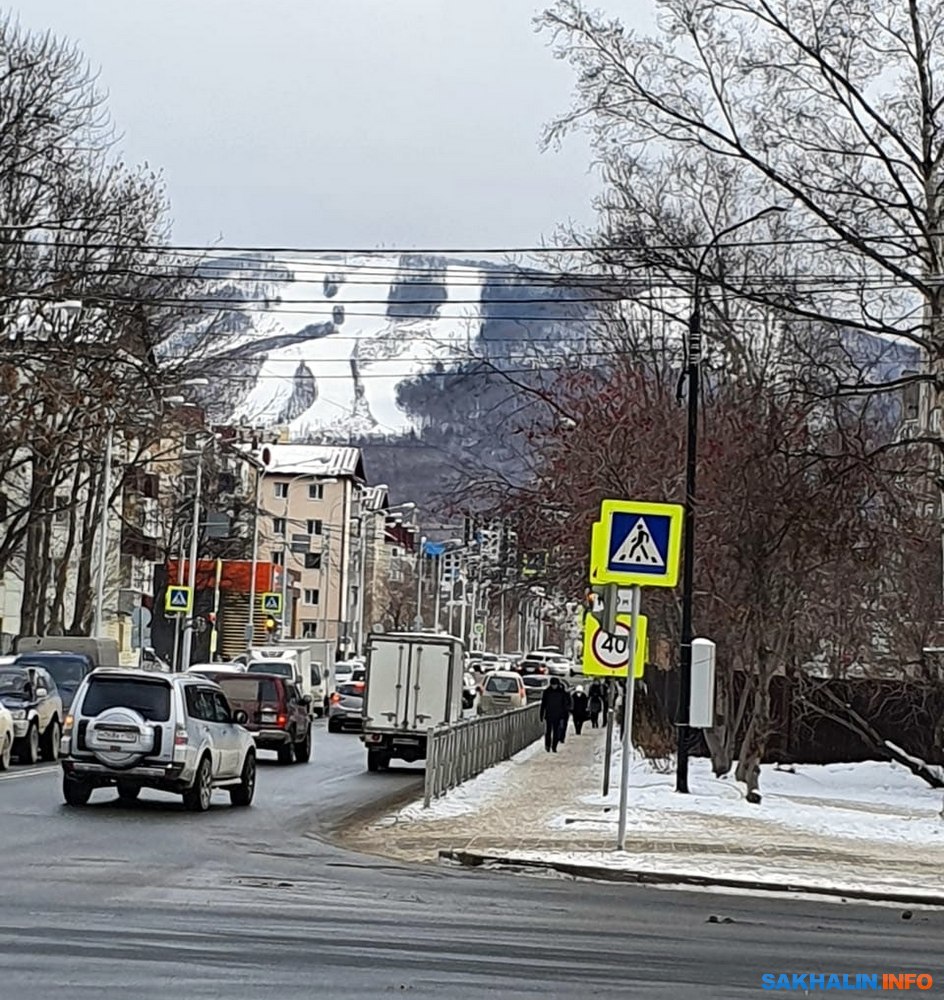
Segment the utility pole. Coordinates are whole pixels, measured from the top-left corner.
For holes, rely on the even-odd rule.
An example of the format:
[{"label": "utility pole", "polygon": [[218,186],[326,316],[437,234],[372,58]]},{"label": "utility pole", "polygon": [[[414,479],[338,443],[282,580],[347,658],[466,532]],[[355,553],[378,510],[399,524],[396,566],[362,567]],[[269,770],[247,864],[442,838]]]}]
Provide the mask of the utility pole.
[{"label": "utility pole", "polygon": [[426,541],[426,536],[421,536],[417,556],[417,593],[416,600],[417,606],[416,615],[414,621],[414,627],[417,631],[421,630],[423,626],[422,609],[423,585],[423,558]]},{"label": "utility pole", "polygon": [[[200,528],[203,457],[202,451],[197,460],[194,503],[194,509],[188,573],[188,583],[192,600],[195,595],[198,548]],[[193,633],[193,609],[184,627],[181,651],[181,659],[180,668],[181,672],[186,671],[191,664]]]},{"label": "utility pole", "polygon": [[443,554],[436,556],[435,579],[434,627],[438,634],[441,630],[441,600],[443,584]]},{"label": "utility pole", "polygon": [[106,438],[102,484],[102,503],[96,589],[94,610],[93,633],[96,637],[102,637],[104,626],[104,601],[106,581],[106,570],[108,558],[108,534],[113,452],[113,424],[109,423]]},{"label": "utility pole", "polygon": [[252,465],[256,473],[256,480],[253,522],[253,535],[251,565],[251,574],[249,594],[249,607],[245,638],[247,651],[253,646],[255,633],[256,580],[258,560],[259,538],[259,514],[264,467],[253,460]]},{"label": "utility pole", "polygon": [[705,246],[696,266],[694,277],[692,311],[689,319],[686,374],[687,390],[687,417],[686,462],[680,655],[679,695],[676,718],[677,732],[677,757],[676,792],[689,793],[688,773],[691,730],[688,724],[690,712],[692,659],[697,462],[699,407],[702,353],[701,314],[701,276],[706,259],[722,237],[771,213],[783,211],[779,206],[771,206],[717,232]]}]

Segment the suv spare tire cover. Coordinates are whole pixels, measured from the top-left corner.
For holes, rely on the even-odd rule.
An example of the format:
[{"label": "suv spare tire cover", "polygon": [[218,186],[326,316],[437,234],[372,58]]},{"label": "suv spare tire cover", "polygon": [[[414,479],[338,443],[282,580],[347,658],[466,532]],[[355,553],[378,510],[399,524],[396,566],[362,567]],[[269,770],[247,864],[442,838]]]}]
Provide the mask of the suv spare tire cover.
[{"label": "suv spare tire cover", "polygon": [[[140,714],[132,709],[120,707],[115,707],[103,712],[90,722],[86,738],[87,745],[101,763],[109,767],[124,768],[133,766],[153,749],[154,741],[153,731]],[[111,726],[137,728],[139,738],[125,750],[116,750],[104,748],[96,730],[107,729]]]}]

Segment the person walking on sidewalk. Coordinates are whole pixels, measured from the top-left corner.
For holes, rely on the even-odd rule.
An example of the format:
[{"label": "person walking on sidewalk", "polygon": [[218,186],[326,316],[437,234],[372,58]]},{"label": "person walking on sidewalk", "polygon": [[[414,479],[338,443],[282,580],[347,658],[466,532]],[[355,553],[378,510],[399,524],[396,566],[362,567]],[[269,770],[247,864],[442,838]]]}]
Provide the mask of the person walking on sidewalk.
[{"label": "person walking on sidewalk", "polygon": [[572,696],[572,710],[575,732],[578,736],[580,734],[589,714],[588,706],[589,702],[588,696],[581,685],[578,685],[575,690]]},{"label": "person walking on sidewalk", "polygon": [[545,723],[545,747],[548,752],[557,752],[558,745],[562,742],[563,730],[566,726],[569,709],[569,696],[557,677],[552,677],[549,686],[544,690],[541,701],[540,714],[540,720]]},{"label": "person walking on sidewalk", "polygon": [[599,729],[599,720],[601,712],[605,712],[605,693],[602,685],[600,681],[594,681],[589,688],[588,705],[588,713],[592,729]]}]

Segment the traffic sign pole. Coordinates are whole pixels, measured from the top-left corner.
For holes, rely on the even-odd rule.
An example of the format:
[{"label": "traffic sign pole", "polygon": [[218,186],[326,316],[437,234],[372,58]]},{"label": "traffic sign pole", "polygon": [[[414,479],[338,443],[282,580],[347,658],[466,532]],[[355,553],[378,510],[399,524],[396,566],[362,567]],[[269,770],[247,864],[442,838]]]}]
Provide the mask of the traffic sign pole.
[{"label": "traffic sign pole", "polygon": [[[630,756],[632,748],[632,730],[635,680],[633,670],[629,670],[626,680],[626,691],[624,696],[623,715],[621,772],[618,835],[617,849],[624,850],[627,820],[628,793],[630,769]],[[631,588],[631,618],[629,643],[630,657],[636,648],[640,609],[640,587],[634,584]]]}]

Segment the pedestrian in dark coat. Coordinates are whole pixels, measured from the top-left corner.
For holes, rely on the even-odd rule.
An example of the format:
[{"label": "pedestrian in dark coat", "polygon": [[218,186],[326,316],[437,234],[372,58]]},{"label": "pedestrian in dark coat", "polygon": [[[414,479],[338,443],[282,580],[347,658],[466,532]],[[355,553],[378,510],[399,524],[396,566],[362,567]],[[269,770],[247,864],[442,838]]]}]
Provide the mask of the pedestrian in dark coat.
[{"label": "pedestrian in dark coat", "polygon": [[574,723],[575,733],[579,735],[589,715],[589,698],[582,686],[578,685],[575,690],[571,698],[573,719]]},{"label": "pedestrian in dark coat", "polygon": [[588,697],[588,713],[592,729],[599,728],[600,713],[605,711],[605,692],[602,684],[598,681],[594,681],[589,688]]},{"label": "pedestrian in dark coat", "polygon": [[552,751],[556,753],[558,744],[563,742],[563,731],[566,726],[569,710],[569,695],[557,677],[552,677],[549,685],[543,693],[540,710],[540,720],[545,723],[545,747],[548,752]]}]

